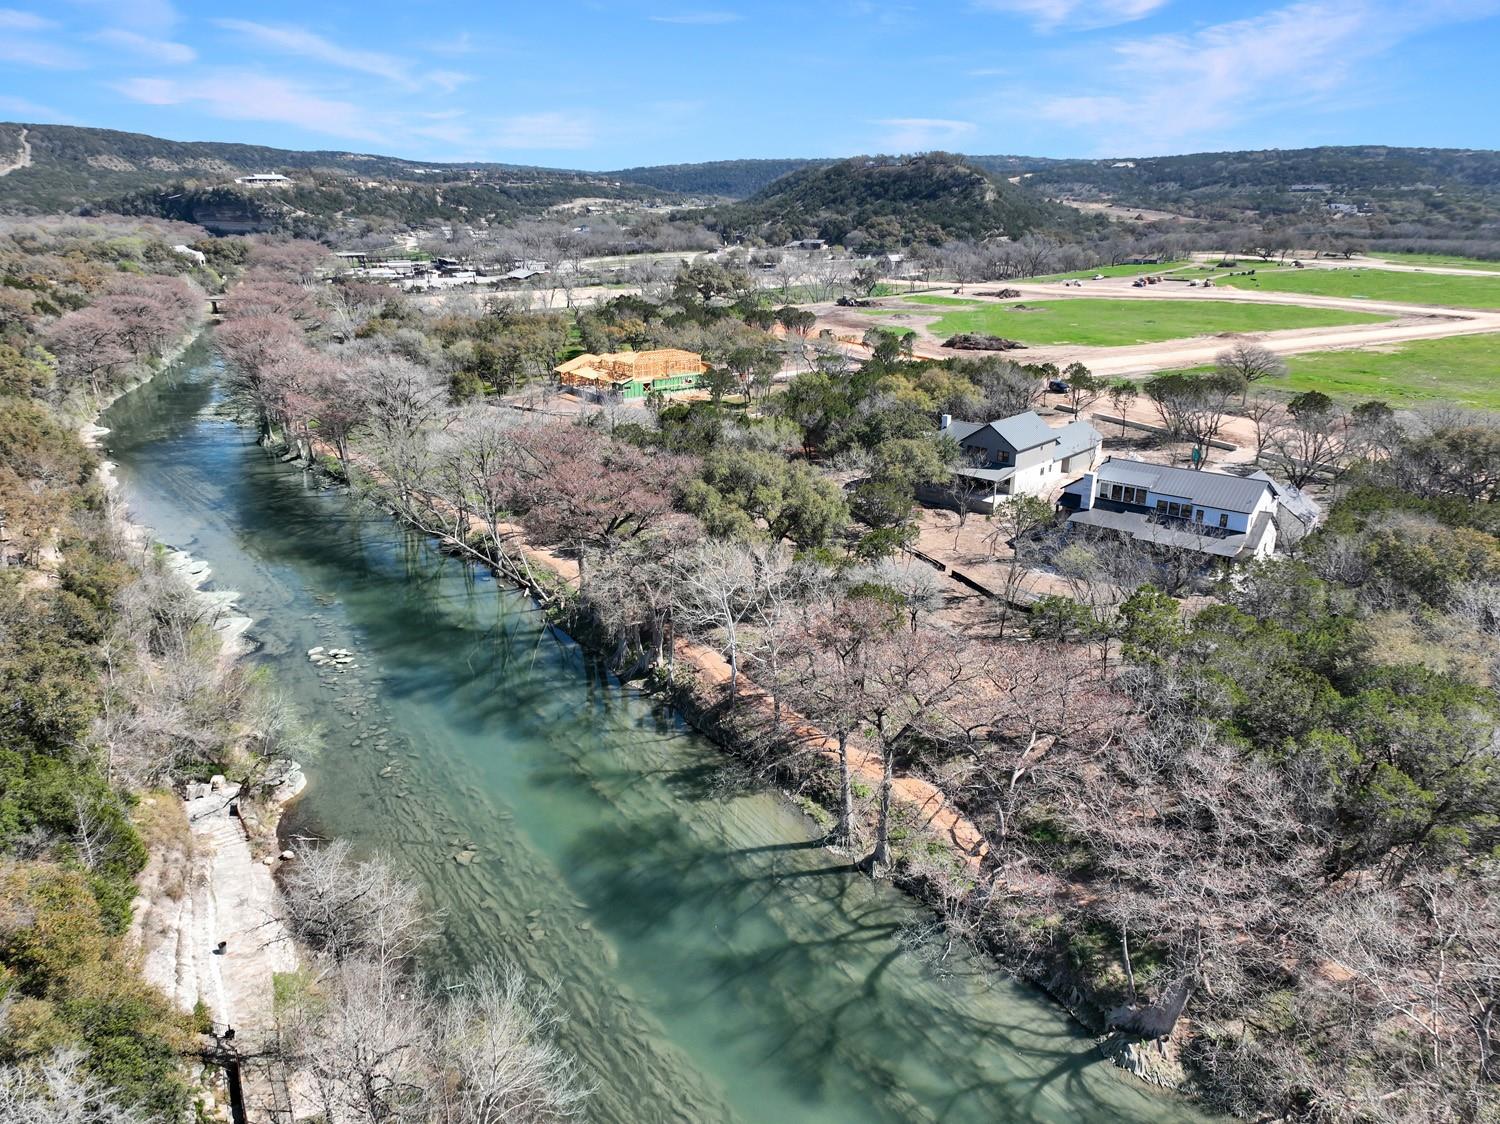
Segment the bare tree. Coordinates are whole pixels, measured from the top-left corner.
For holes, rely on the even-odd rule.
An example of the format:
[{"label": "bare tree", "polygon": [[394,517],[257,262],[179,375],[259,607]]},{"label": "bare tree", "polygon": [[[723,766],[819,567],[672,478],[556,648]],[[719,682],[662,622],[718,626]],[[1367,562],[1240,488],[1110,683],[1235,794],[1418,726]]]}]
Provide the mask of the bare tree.
[{"label": "bare tree", "polygon": [[379,853],[359,862],[345,839],[322,846],[305,849],[284,873],[283,886],[289,921],[298,937],[316,952],[338,963],[359,958],[383,972],[397,972],[435,933],[422,905],[418,888],[398,874],[388,859]]},{"label": "bare tree", "polygon": [[61,1052],[23,1066],[0,1064],[0,1119],[9,1124],[146,1124],[145,1117],[118,1102],[111,1090],[84,1069],[82,1054],[75,1052]]},{"label": "bare tree", "polygon": [[1126,414],[1139,396],[1139,387],[1134,381],[1126,379],[1115,382],[1109,387],[1108,396],[1120,422],[1121,436],[1123,437],[1126,431]]},{"label": "bare tree", "polygon": [[437,1118],[447,1124],[542,1124],[574,1117],[582,1109],[590,1092],[580,1080],[576,1063],[548,1040],[560,1021],[549,991],[536,989],[514,965],[486,964],[456,982],[435,1023],[433,1070],[444,1078],[436,1083]]},{"label": "bare tree", "polygon": [[1202,456],[1195,461],[1195,467],[1202,468],[1207,462],[1209,444],[1217,438],[1231,400],[1243,388],[1235,378],[1217,372],[1209,375],[1174,373],[1159,375],[1147,381],[1144,388],[1167,431],[1176,439],[1193,441],[1202,450]]},{"label": "bare tree", "polygon": [[1267,447],[1294,487],[1304,487],[1320,474],[1337,477],[1344,469],[1349,427],[1348,415],[1324,395],[1315,392],[1297,396],[1290,402],[1286,415],[1278,420],[1266,439]]},{"label": "bare tree", "polygon": [[730,541],[709,541],[680,558],[676,571],[676,616],[687,629],[712,638],[730,664],[728,700],[732,707],[737,696],[740,667],[740,641],[742,628],[754,609],[759,589],[756,561],[751,549],[742,543]]},{"label": "bare tree", "polygon": [[1264,394],[1259,393],[1247,398],[1242,411],[1254,426],[1256,447],[1255,460],[1258,464],[1264,453],[1269,437],[1281,423],[1285,415],[1284,407],[1274,399]]},{"label": "bare tree", "polygon": [[893,781],[898,759],[913,751],[917,740],[928,743],[955,735],[958,726],[948,713],[961,698],[977,670],[978,660],[959,638],[944,630],[923,626],[896,636],[885,637],[871,665],[866,691],[866,719],[881,754],[882,768],[875,842],[867,862],[873,874],[890,868],[891,802]]},{"label": "bare tree", "polygon": [[1227,350],[1219,353],[1215,359],[1215,368],[1218,373],[1240,384],[1247,394],[1252,384],[1263,380],[1286,377],[1289,368],[1284,359],[1263,345],[1247,340],[1240,340]]},{"label": "bare tree", "polygon": [[1032,537],[1054,520],[1053,509],[1038,497],[1021,494],[1011,497],[997,509],[989,539],[992,557],[1001,542],[1010,544],[1011,552],[1006,564],[998,609],[998,626],[1002,634],[1031,576]]}]

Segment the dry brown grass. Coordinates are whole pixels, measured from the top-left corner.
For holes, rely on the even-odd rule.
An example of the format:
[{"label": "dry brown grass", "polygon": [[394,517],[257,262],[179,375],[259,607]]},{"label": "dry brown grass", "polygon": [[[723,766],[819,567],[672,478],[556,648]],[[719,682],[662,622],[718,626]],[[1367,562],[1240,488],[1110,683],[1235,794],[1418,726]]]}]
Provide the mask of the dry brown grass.
[{"label": "dry brown grass", "polygon": [[180,900],[186,891],[185,876],[195,852],[195,845],[183,802],[171,790],[156,790],[144,795],[135,809],[133,818],[151,858],[150,871],[155,874],[155,890],[172,900]]}]

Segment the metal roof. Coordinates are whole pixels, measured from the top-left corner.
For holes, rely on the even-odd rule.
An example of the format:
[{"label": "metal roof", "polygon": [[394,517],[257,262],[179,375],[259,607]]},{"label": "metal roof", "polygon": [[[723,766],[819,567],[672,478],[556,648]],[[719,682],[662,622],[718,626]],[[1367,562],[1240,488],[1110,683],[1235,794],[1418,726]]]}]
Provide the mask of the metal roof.
[{"label": "metal roof", "polygon": [[1017,451],[1022,451],[1042,445],[1057,439],[1057,432],[1050,427],[1033,411],[1027,411],[1008,418],[991,422],[989,427],[997,432],[1004,441]]},{"label": "metal roof", "polygon": [[1092,425],[1082,420],[1076,420],[1061,428],[1053,431],[1058,441],[1058,447],[1053,454],[1056,459],[1064,459],[1100,445],[1103,438]]},{"label": "metal roof", "polygon": [[1268,489],[1275,489],[1270,480],[1247,478],[1209,470],[1193,470],[1129,460],[1118,460],[1111,458],[1099,465],[1097,471],[1100,484],[1120,484],[1147,488],[1157,495],[1189,500],[1196,506],[1246,513],[1253,511]]},{"label": "metal roof", "polygon": [[1006,418],[994,420],[987,423],[951,420],[945,433],[961,443],[966,439],[986,428],[992,430],[1014,451],[1024,451],[1056,440],[1060,431],[1052,429],[1034,412],[1029,411]]},{"label": "metal roof", "polygon": [[1136,512],[1123,512],[1094,508],[1070,515],[1069,525],[1084,525],[1129,535],[1134,538],[1160,545],[1228,558],[1236,557],[1247,548],[1250,535],[1242,533],[1217,536],[1181,523],[1156,522],[1147,514]]},{"label": "metal roof", "polygon": [[950,422],[947,428],[943,431],[946,435],[950,436],[956,441],[961,442],[965,439],[981,429],[985,428],[988,423],[961,421],[954,420]]}]

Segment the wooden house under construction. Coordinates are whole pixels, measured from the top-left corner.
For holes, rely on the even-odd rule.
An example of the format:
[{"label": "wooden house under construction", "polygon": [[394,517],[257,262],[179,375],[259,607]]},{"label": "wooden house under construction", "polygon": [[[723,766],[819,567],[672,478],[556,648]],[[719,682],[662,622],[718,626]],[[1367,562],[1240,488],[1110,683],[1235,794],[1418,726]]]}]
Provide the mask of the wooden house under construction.
[{"label": "wooden house under construction", "polygon": [[707,367],[699,354],[679,349],[657,349],[637,352],[617,352],[600,355],[584,353],[554,368],[562,385],[619,397],[626,400],[639,399],[654,391],[665,394],[697,388]]}]

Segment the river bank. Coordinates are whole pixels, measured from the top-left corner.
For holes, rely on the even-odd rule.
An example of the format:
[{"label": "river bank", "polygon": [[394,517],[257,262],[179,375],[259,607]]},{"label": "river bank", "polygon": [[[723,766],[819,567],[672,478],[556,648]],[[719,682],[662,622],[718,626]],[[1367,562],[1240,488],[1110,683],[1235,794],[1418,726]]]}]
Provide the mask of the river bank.
[{"label": "river bank", "polygon": [[[146,830],[147,863],[139,875],[129,934],[143,978],[199,1022],[199,1029],[222,1047],[226,1031],[248,1044],[274,1029],[274,977],[297,969],[300,961],[275,886],[274,865],[294,857],[276,844],[280,812],[305,789],[306,778],[296,762],[290,762],[271,784],[259,784],[254,792],[217,774],[207,782],[189,783],[183,792],[161,790],[142,796],[139,818]],[[208,625],[217,640],[217,658],[224,672],[254,649],[244,636],[255,620],[239,610],[237,590],[205,590],[212,573],[206,561],[156,541],[150,528],[129,518],[113,461],[101,459],[96,475],[109,500],[108,510],[123,538],[140,555],[134,564],[142,571],[158,562],[185,584],[194,616]],[[273,1101],[272,1084],[264,1073],[236,1073],[226,1082],[204,1081],[215,1100],[207,1110],[228,1121],[236,1110],[249,1120],[264,1119]],[[98,412],[79,430],[84,443],[95,449],[111,431],[99,420],[114,404],[188,358],[208,328],[202,323],[143,374],[99,403]]]}]

